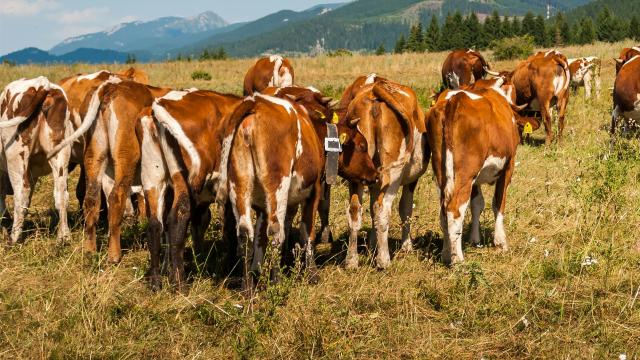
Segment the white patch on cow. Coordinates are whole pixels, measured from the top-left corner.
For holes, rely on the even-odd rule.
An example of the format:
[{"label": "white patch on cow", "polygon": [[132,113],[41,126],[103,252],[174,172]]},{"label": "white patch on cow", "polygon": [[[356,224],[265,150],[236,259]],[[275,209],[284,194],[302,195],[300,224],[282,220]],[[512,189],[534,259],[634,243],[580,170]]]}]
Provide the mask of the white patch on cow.
[{"label": "white patch on cow", "polygon": [[636,46],[632,47],[633,50],[640,52],[640,47]]},{"label": "white patch on cow", "polygon": [[280,77],[280,81],[279,82],[278,87],[282,88],[292,86],[293,84],[293,78],[289,70],[289,68],[285,67],[283,71],[284,71],[284,74]]},{"label": "white patch on cow", "polygon": [[191,167],[189,170],[189,179],[192,180],[199,172],[201,164],[201,160],[198,152],[195,146],[189,137],[184,132],[179,122],[162,106],[157,101],[152,104],[153,112],[156,118],[171,134],[185,150],[191,159]]},{"label": "white patch on cow", "polygon": [[317,93],[321,93],[318,89],[312,86],[308,86],[305,88],[313,92]]},{"label": "white patch on cow", "polygon": [[475,94],[465,90],[455,90],[447,93],[446,98],[446,100],[448,100],[459,93],[463,93],[468,96],[471,100],[477,100],[482,99],[482,96]]},{"label": "white patch on cow", "polygon": [[506,240],[506,236],[504,228],[504,217],[502,213],[498,211],[495,218],[494,244],[503,248],[503,249],[507,246]]},{"label": "white patch on cow", "polygon": [[269,58],[270,62],[272,62],[272,63],[283,59],[282,56],[278,55],[271,55]]},{"label": "white patch on cow", "polygon": [[[218,188],[221,186],[226,186],[228,175],[228,161],[233,139],[235,134],[235,129],[233,132],[223,139],[222,145],[220,162],[220,166],[218,170],[219,175],[219,179],[214,186],[214,192],[222,196],[224,192],[218,192]],[[216,175],[214,170],[213,178]]]},{"label": "white patch on cow", "polygon": [[504,167],[506,163],[507,158],[505,157],[500,158],[493,156],[489,156],[485,160],[483,165],[475,179],[475,184],[482,184],[493,183],[497,180],[499,173]]},{"label": "white patch on cow", "polygon": [[100,70],[100,71],[93,73],[77,77],[75,82],[79,82],[83,80],[92,80],[96,78],[102,74],[103,73],[107,73],[110,71],[104,70]]},{"label": "white patch on cow", "polygon": [[292,103],[286,100],[267,95],[256,93],[255,96],[266,100],[275,104],[283,107],[286,109],[288,113],[296,115],[296,111],[295,108]]},{"label": "white patch on cow", "polygon": [[557,76],[553,78],[554,92],[555,95],[559,95],[561,92],[565,90],[565,77],[563,76]]},{"label": "white patch on cow", "polygon": [[471,49],[468,49],[467,52],[468,53],[472,53],[475,52]]},{"label": "white patch on cow", "polygon": [[116,138],[117,132],[119,125],[119,121],[112,101],[109,105],[110,116],[108,122],[108,131],[109,145],[112,150],[115,150],[116,144]]},{"label": "white patch on cow", "polygon": [[368,75],[365,81],[365,85],[373,84],[376,80],[377,75],[376,73],[372,73]]},{"label": "white patch on cow", "polygon": [[401,89],[395,89],[394,88],[395,92],[399,93],[404,96],[406,97],[410,97],[410,95],[408,93]]},{"label": "white patch on cow", "polygon": [[569,58],[571,59],[567,59],[567,61],[569,65],[578,60],[580,60],[580,58]]},{"label": "white patch on cow", "polygon": [[599,58],[595,56],[591,56],[583,58],[584,60],[588,62],[592,62],[597,59]]},{"label": "white patch on cow", "polygon": [[296,120],[297,126],[297,130],[296,151],[296,155],[295,153],[296,160],[299,159],[302,154],[303,150],[302,140],[301,127],[300,120],[298,116]]},{"label": "white patch on cow", "polygon": [[183,97],[190,93],[190,91],[188,90],[174,90],[169,92],[160,98],[160,99],[174,101],[178,101],[182,100]]},{"label": "white patch on cow", "polygon": [[446,178],[445,193],[445,197],[449,197],[453,193],[454,187],[455,176],[454,171],[454,160],[452,151],[449,149],[447,149],[445,155],[445,174]]},{"label": "white patch on cow", "polygon": [[632,62],[638,59],[639,57],[640,59],[640,55],[636,55],[634,56],[624,64],[623,64],[622,68],[623,67]]},{"label": "white patch on cow", "polygon": [[447,74],[446,77],[448,79],[449,85],[452,88],[456,89],[460,87],[460,80],[458,74],[455,73],[455,72],[451,72]]}]

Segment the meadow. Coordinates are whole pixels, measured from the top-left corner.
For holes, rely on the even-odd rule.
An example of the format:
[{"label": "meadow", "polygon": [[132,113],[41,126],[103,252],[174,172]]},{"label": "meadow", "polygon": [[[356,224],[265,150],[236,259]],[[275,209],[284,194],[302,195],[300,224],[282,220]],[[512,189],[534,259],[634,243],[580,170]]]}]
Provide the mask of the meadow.
[{"label": "meadow", "polygon": [[[465,247],[466,263],[449,269],[438,261],[442,238],[439,226],[437,193],[431,170],[421,179],[416,193],[412,232],[417,249],[413,253],[395,256],[388,271],[376,271],[364,249],[359,270],[347,271],[341,266],[347,239],[347,186],[336,186],[332,197],[331,220],[335,243],[318,246],[321,279],[316,285],[295,274],[261,292],[253,302],[246,301],[233,286],[234,281],[219,271],[220,222],[215,218],[206,236],[212,248],[207,266],[191,266],[191,289],[185,294],[171,292],[166,285],[162,291],[150,292],[144,279],[148,261],[143,224],[129,219],[123,233],[124,257],[120,265],[107,265],[104,251],[94,258],[82,255],[82,220],[75,214],[78,207],[74,194],[77,171],[69,184],[73,230],[71,242],[59,245],[55,239],[51,179],[45,178],[37,185],[29,211],[26,241],[12,248],[0,247],[0,358],[228,359],[235,358],[286,359],[320,358],[333,359],[395,359],[616,358],[639,359],[640,355],[640,150],[637,138],[620,139],[615,147],[609,148],[610,91],[615,75],[613,58],[629,43],[599,44],[559,49],[569,57],[594,55],[603,59],[601,97],[585,101],[582,89],[570,98],[564,142],[545,147],[543,129],[534,133],[534,141],[518,147],[516,171],[508,193],[505,226],[511,250],[503,254],[491,246],[494,222],[489,200],[493,190],[485,190],[487,206],[481,220],[484,248]],[[446,53],[371,56],[295,58],[296,83],[315,86],[329,96],[339,97],[343,89],[360,74],[374,72],[415,88],[425,109],[430,104],[429,95],[440,83],[440,68]],[[136,65],[148,72],[152,84],[176,88],[193,87],[241,94],[243,75],[254,59],[146,64]],[[73,73],[123,69],[123,65],[26,66],[12,67],[0,65],[0,87],[17,78],[44,75],[55,81]],[[395,244],[402,235],[397,211],[393,215],[390,237]],[[496,62],[485,52],[494,70],[513,69],[517,61]],[[197,69],[211,73],[212,81],[192,81],[190,74]],[[107,242],[104,227],[98,238]],[[468,238],[468,216],[463,239]],[[364,229],[370,224],[366,210]]]}]

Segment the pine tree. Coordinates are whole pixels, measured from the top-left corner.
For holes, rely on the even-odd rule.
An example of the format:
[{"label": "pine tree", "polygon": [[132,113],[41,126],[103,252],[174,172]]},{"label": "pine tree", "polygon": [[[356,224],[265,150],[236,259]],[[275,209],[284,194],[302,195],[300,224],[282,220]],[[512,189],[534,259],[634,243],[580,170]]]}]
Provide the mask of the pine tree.
[{"label": "pine tree", "polygon": [[513,23],[509,17],[507,16],[506,15],[502,24],[502,34],[504,38],[507,38],[515,36],[513,29]]},{"label": "pine tree", "polygon": [[630,38],[637,41],[640,41],[640,23],[635,15],[630,20],[628,36]]},{"label": "pine tree", "polygon": [[536,44],[542,46],[547,46],[547,35],[544,18],[539,14],[535,19],[531,34],[533,35]]},{"label": "pine tree", "polygon": [[437,17],[433,14],[431,21],[424,38],[425,42],[425,47],[427,51],[431,51],[433,52],[437,51],[441,49],[440,28]]},{"label": "pine tree", "polygon": [[412,26],[410,30],[410,34],[406,46],[406,50],[413,52],[421,52],[424,41],[423,40],[423,35],[422,26],[420,22],[416,23],[418,24]]},{"label": "pine tree", "polygon": [[483,48],[486,46],[483,42],[482,31],[481,26],[477,17],[475,13],[472,13],[466,17],[463,22],[463,28],[462,30],[464,47],[469,48],[475,47],[476,48]]},{"label": "pine tree", "polygon": [[491,16],[486,19],[484,25],[484,31],[489,42],[496,40],[501,38],[501,25],[499,13],[495,9]]},{"label": "pine tree", "polygon": [[385,50],[384,44],[381,43],[377,49],[376,50],[375,54],[378,55],[384,55],[386,52],[386,48]]},{"label": "pine tree", "polygon": [[524,34],[522,28],[522,23],[518,17],[514,17],[512,20],[512,36],[519,36]]},{"label": "pine tree", "polygon": [[529,11],[525,15],[525,16],[522,21],[521,28],[521,35],[523,35],[528,34],[533,35],[535,26],[535,19],[533,13]]},{"label": "pine tree", "polygon": [[397,41],[395,45],[395,47],[394,51],[396,54],[400,54],[404,52],[405,51],[406,43],[404,32]]},{"label": "pine tree", "polygon": [[628,34],[627,24],[622,20],[614,16],[609,8],[605,6],[598,15],[596,29],[597,39],[601,41],[612,42],[616,42],[625,38]]},{"label": "pine tree", "polygon": [[581,21],[579,30],[576,39],[578,44],[586,44],[593,43],[596,37],[596,32],[593,25],[592,20],[588,17],[584,17]]}]

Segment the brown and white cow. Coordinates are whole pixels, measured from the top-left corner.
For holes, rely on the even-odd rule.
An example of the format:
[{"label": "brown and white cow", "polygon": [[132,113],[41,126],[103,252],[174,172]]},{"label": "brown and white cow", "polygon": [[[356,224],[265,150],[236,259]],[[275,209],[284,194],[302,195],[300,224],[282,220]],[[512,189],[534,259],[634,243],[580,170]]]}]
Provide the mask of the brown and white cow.
[{"label": "brown and white cow", "polygon": [[616,74],[619,72],[623,65],[637,55],[640,55],[640,44],[639,46],[635,46],[631,48],[624,48],[621,52],[618,58],[613,58],[616,62]]},{"label": "brown and white cow", "polygon": [[[417,97],[411,88],[386,80],[363,86],[350,103],[346,113],[346,122],[356,122],[367,140],[369,154],[380,171],[380,181],[368,187],[370,195],[371,214],[374,231],[370,232],[370,243],[377,239],[377,252],[376,263],[378,268],[387,268],[390,264],[388,244],[389,219],[391,215],[391,207],[399,188],[403,187],[399,210],[402,223],[402,250],[412,250],[410,232],[410,219],[413,207],[413,196],[419,177],[426,171],[429,160],[429,152],[425,132],[424,114],[418,105]],[[364,185],[360,183],[350,182],[350,205],[348,210],[350,235],[346,263],[346,268],[354,268],[358,267],[357,237],[362,224],[362,200]]]},{"label": "brown and white cow", "polygon": [[442,257],[446,265],[463,261],[462,244],[462,229],[465,212],[471,201],[472,216],[471,242],[476,245],[480,245],[480,216],[484,208],[484,200],[481,189],[481,184],[496,184],[493,205],[495,220],[494,244],[504,250],[508,249],[503,221],[506,193],[513,172],[516,148],[520,140],[516,119],[518,116],[508,94],[510,85],[504,86],[503,79],[496,79],[482,84],[477,83],[459,90],[452,90],[441,93],[427,115],[427,127],[430,146],[432,150],[432,165],[441,199],[440,223],[445,239]]},{"label": "brown and white cow", "polygon": [[[80,128],[89,106],[92,96],[99,86],[111,78],[117,78],[121,80],[132,80],[144,84],[148,84],[148,77],[145,72],[139,69],[130,68],[117,73],[106,70],[102,70],[89,74],[79,74],[62,79],[59,83],[67,95],[72,121],[75,129]],[[75,165],[80,165],[81,171],[76,192],[77,198],[82,208],[84,202],[85,188],[83,159],[84,157],[84,139],[80,138],[72,145],[71,161],[71,171]]]},{"label": "brown and white cow", "polygon": [[[59,213],[60,221],[58,229],[58,239],[64,239],[70,235],[67,219],[68,196],[67,187],[68,166],[71,150],[68,146],[55,153],[51,150],[73,131],[73,126],[70,120],[68,103],[64,90],[44,77],[32,79],[20,79],[7,85],[0,96],[0,139],[2,146],[0,158],[0,212],[3,216],[6,210],[5,198],[13,189],[14,211],[14,220],[9,242],[12,246],[20,239],[25,218],[31,199],[32,189],[39,177],[52,173],[54,181],[54,204]],[[7,188],[4,179],[8,176],[12,189]]]},{"label": "brown and white cow", "polygon": [[640,53],[627,60],[621,67],[615,79],[613,94],[613,106],[611,130],[611,135],[615,135],[618,119],[621,118],[625,121],[625,127],[632,125],[637,125],[640,121]]},{"label": "brown and white cow", "polygon": [[600,98],[601,83],[601,79],[600,75],[601,71],[601,63],[600,59],[594,56],[586,57],[572,59],[568,59],[571,81],[571,88],[576,92],[578,87],[583,86],[585,89],[585,96],[588,100],[591,96],[592,82],[595,87],[596,98]]},{"label": "brown and white cow", "polygon": [[259,59],[248,71],[244,79],[244,96],[255,94],[255,92],[261,92],[268,87],[275,87],[280,88],[294,85],[294,72],[293,67],[289,59],[283,57],[278,55],[272,55],[272,56]]},{"label": "brown and white cow", "polygon": [[[153,103],[151,112],[143,114],[136,132],[141,144],[141,177],[149,220],[148,236],[151,261],[149,276],[151,287],[157,289],[161,287],[160,266],[160,248],[163,231],[168,234],[170,266],[170,282],[180,290],[185,287],[184,253],[187,226],[192,220],[192,235],[194,246],[199,247],[210,216],[209,205],[215,201],[222,175],[221,169],[227,169],[226,162],[237,124],[229,123],[229,119],[235,108],[243,104],[241,97],[202,90],[191,89],[183,91],[171,91]],[[168,193],[172,193],[172,197],[167,197]]]},{"label": "brown and white cow", "polygon": [[159,88],[115,77],[103,83],[93,94],[82,127],[58,146],[62,147],[72,143],[84,134],[82,129],[87,129],[83,163],[85,171],[87,193],[84,199],[85,233],[84,250],[90,252],[97,251],[96,230],[101,204],[101,192],[103,189],[107,198],[109,231],[108,252],[108,261],[114,263],[121,261],[121,246],[120,241],[121,225],[127,201],[133,185],[141,187],[140,174],[140,146],[138,139],[134,136],[141,112],[152,105],[155,98],[165,95],[171,89]]},{"label": "brown and white cow", "polygon": [[[306,267],[312,274],[315,266],[313,248],[315,237],[314,227],[316,213],[323,194],[327,140],[327,124],[335,118],[328,105],[329,101],[313,90],[296,88],[285,88],[276,92],[277,96],[258,94],[244,102],[253,102],[253,107],[242,114],[233,114],[242,118],[229,155],[228,193],[236,220],[239,240],[244,249],[244,288],[250,290],[253,285],[248,272],[251,259],[249,245],[254,239],[254,230],[251,219],[251,208],[257,211],[259,221],[263,220],[277,266],[285,239],[287,213],[296,212],[298,205],[303,204],[300,231]],[[337,131],[335,141],[342,137],[342,152],[336,164],[340,175],[354,182],[369,184],[377,179],[378,173],[368,152],[364,135],[358,130],[356,122],[349,125],[345,121],[336,123]],[[257,246],[258,251],[253,254],[253,267],[260,263],[265,250]],[[277,278],[277,268],[273,276]]]},{"label": "brown and white cow", "polygon": [[566,57],[557,51],[553,50],[545,52],[540,52],[531,56],[526,60],[519,63],[514,71],[510,73],[504,72],[499,73],[489,71],[490,75],[503,77],[508,82],[514,85],[516,94],[516,105],[528,104],[527,111],[540,112],[546,131],[546,144],[549,145],[553,139],[551,107],[555,105],[558,109],[558,138],[562,138],[564,127],[564,122],[569,96],[570,74]]},{"label": "brown and white cow", "polygon": [[451,52],[444,61],[441,72],[443,85],[448,88],[452,89],[456,89],[461,86],[474,83],[476,80],[484,78],[486,71],[491,68],[484,58],[479,52],[469,49],[466,50],[462,49]]}]

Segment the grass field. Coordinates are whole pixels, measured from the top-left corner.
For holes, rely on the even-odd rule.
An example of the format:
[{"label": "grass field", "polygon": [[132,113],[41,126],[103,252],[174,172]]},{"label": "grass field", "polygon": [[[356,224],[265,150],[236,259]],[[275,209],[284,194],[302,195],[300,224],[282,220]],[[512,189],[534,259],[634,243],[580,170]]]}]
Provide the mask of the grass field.
[{"label": "grass field", "polygon": [[[517,167],[508,195],[505,225],[511,250],[502,254],[490,246],[481,249],[465,248],[466,263],[451,269],[440,264],[436,249],[442,241],[438,221],[438,200],[431,172],[422,177],[417,191],[412,232],[419,250],[395,258],[388,271],[376,271],[363,251],[364,265],[356,271],[346,271],[341,267],[347,231],[347,188],[343,185],[334,188],[331,219],[337,243],[317,249],[324,262],[317,285],[291,277],[261,293],[251,307],[215,270],[220,226],[215,219],[208,236],[214,247],[209,271],[192,271],[191,291],[184,295],[165,290],[156,293],[149,291],[143,278],[148,265],[143,226],[130,221],[124,233],[125,255],[118,266],[107,265],[103,254],[95,260],[81,255],[82,225],[77,217],[71,244],[57,245],[51,223],[53,205],[50,179],[43,179],[36,190],[28,217],[31,222],[26,242],[13,248],[0,247],[0,358],[188,358],[201,359],[254,358],[293,359],[392,358],[496,359],[513,358],[616,358],[625,353],[628,359],[640,359],[640,147],[637,139],[621,140],[613,151],[609,151],[610,94],[615,72],[612,59],[627,42],[560,49],[569,57],[593,55],[603,58],[603,91],[600,100],[585,101],[581,91],[570,99],[565,141],[558,146],[523,145],[518,148]],[[303,58],[293,59],[298,83],[314,86],[335,97],[357,76],[371,71],[414,87],[426,108],[431,89],[437,86],[444,53],[437,54]],[[209,62],[142,64],[154,84],[173,87],[196,87],[240,94],[243,76],[252,59]],[[100,66],[0,66],[0,86],[20,77],[44,75],[56,81],[72,73],[99,70]],[[481,220],[484,242],[492,243],[493,219],[489,201]],[[212,81],[191,81],[190,73],[200,69],[212,74]],[[397,212],[393,217],[390,238],[397,242],[401,234]],[[493,69],[513,69],[516,62],[492,62]],[[70,181],[71,213],[78,208]],[[490,199],[493,190],[485,190],[485,199]],[[533,136],[543,140],[542,129]],[[123,66],[105,66],[116,71]]]}]

